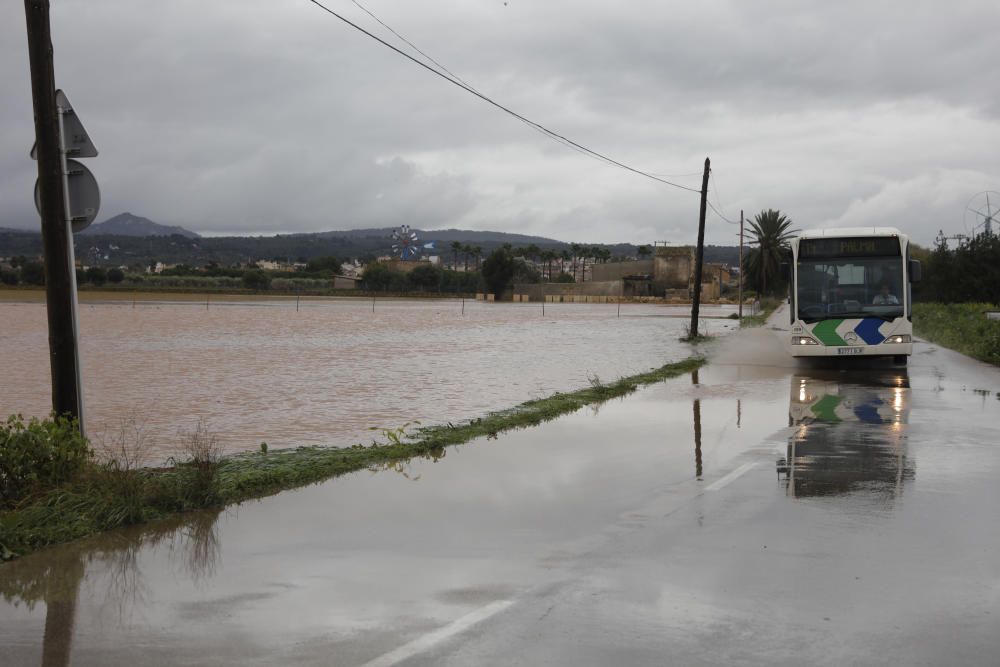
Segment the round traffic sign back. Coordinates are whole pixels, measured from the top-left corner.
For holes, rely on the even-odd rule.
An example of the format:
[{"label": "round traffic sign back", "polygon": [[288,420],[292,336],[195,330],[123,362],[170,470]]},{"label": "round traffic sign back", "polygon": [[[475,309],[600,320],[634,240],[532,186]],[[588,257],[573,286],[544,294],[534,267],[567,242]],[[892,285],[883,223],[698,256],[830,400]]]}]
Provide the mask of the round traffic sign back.
[{"label": "round traffic sign back", "polygon": [[[68,196],[72,232],[77,233],[88,227],[95,219],[100,208],[100,191],[96,179],[91,171],[82,163],[76,160],[67,159],[67,198]],[[39,187],[36,179],[34,194],[36,208],[41,214]]]}]

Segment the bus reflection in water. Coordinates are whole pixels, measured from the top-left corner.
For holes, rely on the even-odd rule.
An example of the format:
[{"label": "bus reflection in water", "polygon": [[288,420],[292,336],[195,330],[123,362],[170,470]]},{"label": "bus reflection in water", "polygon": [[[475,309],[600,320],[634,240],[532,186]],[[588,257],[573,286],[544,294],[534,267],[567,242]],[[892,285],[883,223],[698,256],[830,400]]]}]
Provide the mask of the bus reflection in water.
[{"label": "bus reflection in water", "polygon": [[863,494],[875,502],[887,505],[902,494],[904,483],[912,481],[915,475],[914,461],[907,457],[906,438],[910,393],[908,376],[896,373],[879,377],[850,378],[842,374],[827,376],[792,376],[790,388],[789,421],[793,430],[787,445],[787,457],[777,462],[778,475],[786,481],[788,496],[799,497]]}]

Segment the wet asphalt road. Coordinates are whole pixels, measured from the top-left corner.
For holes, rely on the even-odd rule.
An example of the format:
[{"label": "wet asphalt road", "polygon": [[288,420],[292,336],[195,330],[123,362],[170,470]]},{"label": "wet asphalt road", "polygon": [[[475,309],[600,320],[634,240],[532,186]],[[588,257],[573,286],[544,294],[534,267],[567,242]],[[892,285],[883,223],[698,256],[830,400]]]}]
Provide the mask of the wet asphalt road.
[{"label": "wet asphalt road", "polygon": [[122,532],[43,552],[0,568],[0,665],[272,664],[347,665],[612,664],[742,665],[998,665],[1000,657],[1000,371],[931,345],[919,344],[908,368],[837,370],[798,367],[785,357],[772,331],[744,332],[720,345],[711,364],[698,372],[532,429],[447,450],[445,458],[352,475],[215,514],[201,514],[167,525]]}]

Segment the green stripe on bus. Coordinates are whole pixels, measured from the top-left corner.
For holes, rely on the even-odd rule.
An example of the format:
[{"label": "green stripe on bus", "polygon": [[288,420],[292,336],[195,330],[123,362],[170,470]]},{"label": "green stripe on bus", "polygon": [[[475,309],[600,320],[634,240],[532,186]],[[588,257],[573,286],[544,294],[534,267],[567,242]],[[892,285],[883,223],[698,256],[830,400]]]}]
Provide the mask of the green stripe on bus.
[{"label": "green stripe on bus", "polygon": [[844,346],[848,344],[836,333],[836,328],[845,320],[841,319],[823,320],[813,328],[812,332],[819,340],[823,344],[829,346]]},{"label": "green stripe on bus", "polygon": [[816,420],[826,422],[838,422],[842,420],[836,414],[835,410],[843,399],[837,395],[828,394],[815,404],[811,408]]}]

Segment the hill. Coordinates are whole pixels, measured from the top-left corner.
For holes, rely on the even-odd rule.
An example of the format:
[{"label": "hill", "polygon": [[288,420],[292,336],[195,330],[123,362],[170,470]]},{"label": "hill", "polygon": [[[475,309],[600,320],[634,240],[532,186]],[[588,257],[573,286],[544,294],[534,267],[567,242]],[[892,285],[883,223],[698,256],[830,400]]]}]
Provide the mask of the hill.
[{"label": "hill", "polygon": [[[94,226],[75,236],[76,257],[87,265],[144,267],[156,262],[202,266],[212,263],[223,266],[263,259],[304,262],[316,257],[329,256],[367,261],[391,253],[392,227],[258,236],[202,237],[181,227],[166,226],[126,212]],[[443,230],[416,230],[422,243],[435,242],[435,248],[426,252],[451,261],[456,257],[449,245],[454,241],[481,248],[484,256],[507,242],[516,248],[535,245],[542,249],[571,251],[571,244],[539,236],[500,232],[447,229]],[[31,230],[0,229],[0,256],[38,256],[42,253],[40,232]],[[737,264],[738,251],[737,247],[705,246],[705,261]],[[612,257],[636,257],[636,244],[618,243],[614,244],[596,244],[611,252]],[[460,250],[458,260],[464,262],[464,255]]]},{"label": "hill", "polygon": [[140,237],[180,235],[187,238],[200,238],[200,235],[196,233],[179,226],[169,226],[160,224],[146,218],[126,212],[115,216],[103,222],[94,224],[80,233],[84,235],[95,236],[99,235]]}]

